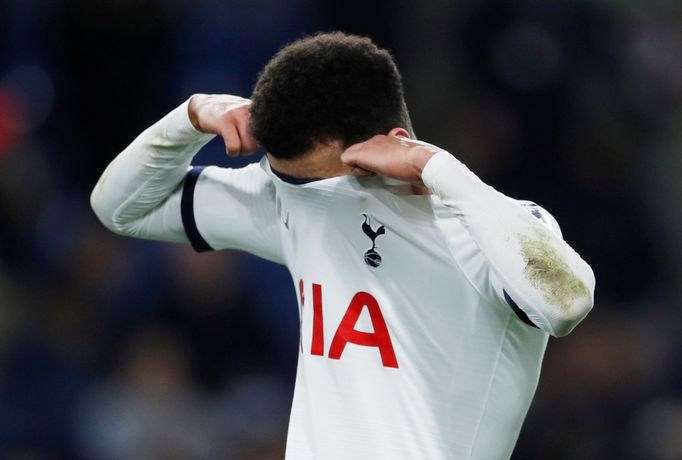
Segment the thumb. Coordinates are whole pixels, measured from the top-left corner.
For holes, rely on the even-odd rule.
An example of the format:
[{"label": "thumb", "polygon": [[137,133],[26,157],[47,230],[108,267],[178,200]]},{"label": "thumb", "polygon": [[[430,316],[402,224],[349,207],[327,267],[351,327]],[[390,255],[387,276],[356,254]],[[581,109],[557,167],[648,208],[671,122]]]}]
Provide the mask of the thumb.
[{"label": "thumb", "polygon": [[342,153],[340,158],[343,164],[351,167],[350,174],[354,176],[366,176],[373,175],[374,172],[364,167],[360,163],[362,156],[358,150],[352,146]]},{"label": "thumb", "polygon": [[343,164],[350,166],[354,166],[355,164],[355,160],[354,156],[347,151],[346,151],[341,154],[340,159]]},{"label": "thumb", "polygon": [[343,152],[340,157],[341,161],[345,164],[349,166],[358,166],[362,159],[360,144],[355,144],[350,147]]},{"label": "thumb", "polygon": [[224,142],[226,151],[228,156],[237,156],[241,150],[241,143],[239,135],[237,130],[235,126],[231,124],[225,124],[222,128],[220,132]]}]

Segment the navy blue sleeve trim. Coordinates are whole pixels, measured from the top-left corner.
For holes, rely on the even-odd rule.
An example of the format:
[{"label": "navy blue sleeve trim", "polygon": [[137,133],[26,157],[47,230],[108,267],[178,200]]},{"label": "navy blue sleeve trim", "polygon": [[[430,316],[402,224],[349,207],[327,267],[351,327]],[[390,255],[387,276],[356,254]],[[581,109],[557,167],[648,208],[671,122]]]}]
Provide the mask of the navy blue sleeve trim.
[{"label": "navy blue sleeve trim", "polygon": [[181,200],[181,216],[185,232],[194,250],[198,252],[203,252],[213,250],[213,249],[200,234],[196,222],[194,212],[194,195],[195,189],[199,176],[204,169],[203,165],[192,168],[187,174],[184,182]]},{"label": "navy blue sleeve trim", "polygon": [[526,314],[515,302],[508,294],[505,290],[503,290],[504,298],[507,303],[512,309],[519,319],[525,323],[533,327],[538,328],[538,326],[531,321]]}]

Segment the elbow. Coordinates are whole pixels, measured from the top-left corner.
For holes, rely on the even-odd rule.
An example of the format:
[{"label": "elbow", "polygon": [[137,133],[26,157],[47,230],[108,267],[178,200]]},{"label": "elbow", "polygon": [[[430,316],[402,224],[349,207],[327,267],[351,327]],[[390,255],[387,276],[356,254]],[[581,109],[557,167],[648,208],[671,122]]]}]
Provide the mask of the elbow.
[{"label": "elbow", "polygon": [[587,316],[593,306],[595,279],[592,269],[583,259],[564,242],[556,238],[552,240],[546,235],[537,239],[522,242],[521,252],[525,263],[523,267],[523,281],[518,284],[527,288],[518,298],[527,300],[525,305],[534,306],[536,314],[536,325],[555,337],[567,336]]},{"label": "elbow", "polygon": [[592,309],[594,304],[594,292],[595,282],[592,270],[588,268],[580,284],[582,288],[573,290],[575,296],[562,304],[558,315],[555,316],[555,320],[553,326],[553,336],[558,337],[562,337],[567,335],[572,332],[579,323],[582,322]]},{"label": "elbow", "polygon": [[108,208],[105,203],[104,197],[102,195],[99,182],[93,190],[90,196],[90,204],[91,208],[98,219],[105,227],[110,228],[113,224],[113,214]]},{"label": "elbow", "polygon": [[569,310],[562,311],[554,318],[552,330],[553,329],[552,335],[557,338],[566,336],[572,332],[575,328],[590,312],[593,306],[593,297],[589,296],[580,299],[572,303]]},{"label": "elbow", "polygon": [[95,215],[104,226],[111,231],[118,234],[123,234],[125,233],[121,226],[116,224],[114,214],[116,209],[108,203],[106,196],[99,183],[98,183],[93,190],[90,196],[90,205]]}]

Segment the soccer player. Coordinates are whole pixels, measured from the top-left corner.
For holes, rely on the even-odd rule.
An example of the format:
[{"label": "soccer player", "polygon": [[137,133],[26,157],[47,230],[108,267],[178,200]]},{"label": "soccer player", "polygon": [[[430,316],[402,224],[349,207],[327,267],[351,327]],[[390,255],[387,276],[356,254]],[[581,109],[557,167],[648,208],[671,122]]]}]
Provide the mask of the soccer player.
[{"label": "soccer player", "polygon": [[[191,244],[198,251],[238,248],[289,267],[300,301],[301,343],[285,458],[293,460],[509,459],[536,388],[548,336],[566,336],[592,309],[595,278],[588,264],[563,240],[555,219],[538,205],[509,198],[486,184],[443,148],[415,140],[404,99],[400,75],[389,53],[362,37],[331,33],[301,39],[280,50],[261,72],[250,100],[228,95],[195,95],[138,136],[106,169],[91,195],[92,208],[105,226],[122,235]],[[215,134],[223,138],[229,155],[248,153],[263,145],[267,152],[260,162],[238,169],[190,166],[193,157]]]}]

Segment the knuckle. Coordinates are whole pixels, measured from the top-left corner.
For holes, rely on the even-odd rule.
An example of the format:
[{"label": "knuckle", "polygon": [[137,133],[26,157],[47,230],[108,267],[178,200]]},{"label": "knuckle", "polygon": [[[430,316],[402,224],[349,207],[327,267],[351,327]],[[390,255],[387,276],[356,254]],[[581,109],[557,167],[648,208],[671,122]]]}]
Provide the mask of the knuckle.
[{"label": "knuckle", "polygon": [[226,121],[234,125],[236,125],[244,120],[248,120],[250,113],[248,106],[241,106],[232,109],[227,112],[225,116],[226,116]]},{"label": "knuckle", "polygon": [[229,127],[234,126],[235,121],[233,117],[231,116],[229,112],[227,112],[221,116],[220,121],[223,131],[225,131],[229,130]]},{"label": "knuckle", "polygon": [[225,144],[226,149],[229,154],[238,153],[240,149],[240,144],[238,139],[235,139],[236,136],[231,133],[224,133],[223,136]]},{"label": "knuckle", "polygon": [[231,111],[235,116],[240,115],[244,115],[249,113],[249,106],[245,105],[241,105],[241,106],[235,108]]},{"label": "knuckle", "polygon": [[236,121],[236,109],[230,109],[226,111],[225,112],[223,116],[223,117],[225,121],[233,123]]}]

